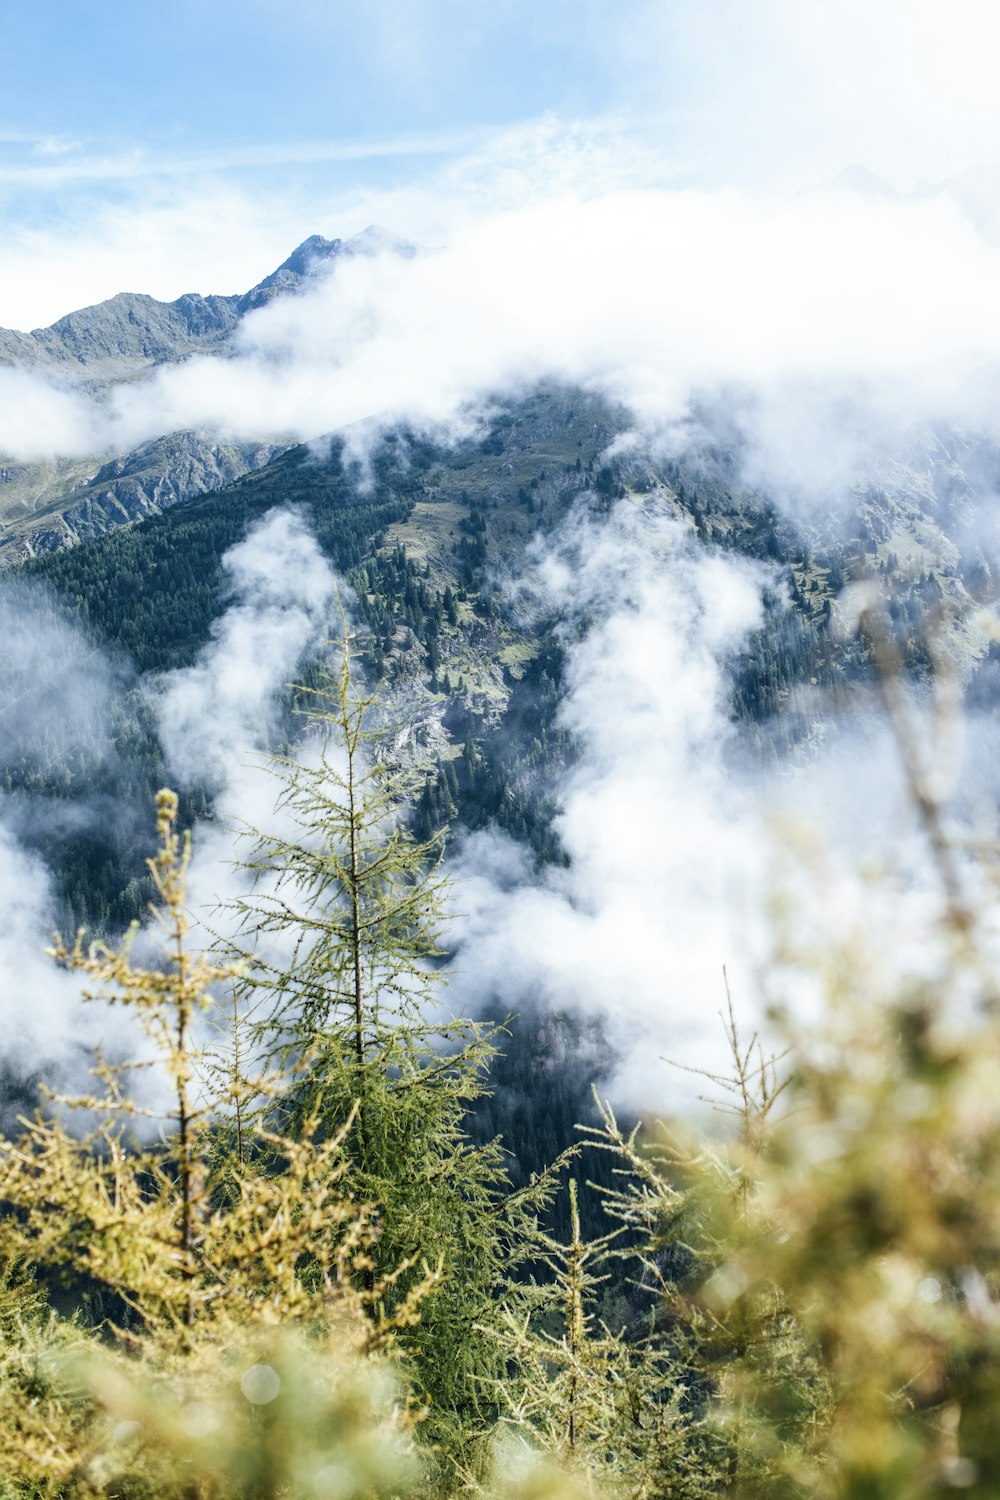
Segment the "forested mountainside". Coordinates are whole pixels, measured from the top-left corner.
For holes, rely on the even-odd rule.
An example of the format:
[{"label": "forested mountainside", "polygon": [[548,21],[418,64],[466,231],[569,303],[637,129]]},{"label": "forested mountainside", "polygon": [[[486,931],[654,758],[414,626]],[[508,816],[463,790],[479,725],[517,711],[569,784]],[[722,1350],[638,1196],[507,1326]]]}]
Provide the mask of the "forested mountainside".
[{"label": "forested mountainside", "polygon": [[[850,577],[872,571],[885,580],[898,621],[912,627],[934,606],[961,650],[971,590],[982,589],[997,566],[974,525],[974,489],[956,483],[956,456],[942,447],[937,466],[891,490],[874,485],[846,497],[838,527],[793,520],[739,482],[738,454],[706,443],[683,461],[604,455],[626,417],[580,391],[544,389],[504,405],[484,437],[445,448],[405,431],[380,438],[365,472],[337,439],[290,450],[235,482],[79,545],[31,559],[7,573],[5,588],[42,587],[50,615],[70,621],[116,662],[114,685],[102,708],[97,745],[85,738],[57,760],[35,743],[12,746],[0,773],[22,837],[54,870],[61,929],[120,930],[146,908],[147,807],[168,777],[147,690],[150,675],[190,665],[228,602],[222,556],[276,505],[303,513],[326,555],[349,586],[370,680],[380,680],[397,747],[425,773],[411,819],[417,837],[494,825],[527,845],[541,863],[564,858],[553,822],[556,785],[575,755],[572,739],[558,718],[567,641],[558,609],[521,609],[512,588],[533,549],[573,513],[601,518],[617,505],[655,508],[675,517],[697,545],[739,555],[771,570],[766,620],[732,667],[731,707],[744,751],[772,757],[808,739],[821,697],[828,706],[867,670],[864,650],[833,629],[833,603]],[[526,1015],[494,1070],[498,1102],[480,1115],[483,1130],[501,1125],[524,1170],[533,1170],[572,1139],[574,1124],[590,1115],[589,1087],[611,1060],[583,1043],[582,1021]],[[183,788],[183,821],[211,818],[211,791],[197,784]],[[543,1108],[530,1083],[539,1054],[554,1059]],[[919,629],[903,628],[910,665],[919,672],[926,661]],[[32,691],[8,657],[6,693],[17,698]],[[289,694],[284,734],[294,738],[296,694]]]},{"label": "forested mountainside", "polygon": [[[401,731],[432,766],[415,819],[420,832],[450,820],[472,829],[492,819],[549,860],[560,856],[551,828],[550,774],[571,752],[554,716],[560,698],[563,646],[557,616],[521,617],[506,593],[535,537],[550,534],[576,505],[600,515],[621,499],[664,506],[708,544],[777,564],[773,616],[739,666],[733,685],[734,713],[749,724],[772,719],[790,706],[795,686],[831,685],[856,669],[850,653],[828,633],[830,604],[843,582],[849,554],[837,543],[816,550],[764,500],[736,489],[725,460],[708,458],[686,467],[601,459],[622,418],[581,393],[548,391],[509,408],[485,438],[448,450],[406,433],[386,437],[372,457],[370,478],[345,461],[341,443],[292,450],[234,484],[85,544],[29,561],[8,576],[47,585],[54,605],[122,660],[126,680],[109,734],[130,744],[131,785],[154,789],[164,777],[155,737],[142,727],[141,676],[191,664],[226,602],[221,557],[276,505],[304,509],[320,545],[354,591],[372,677],[383,678]],[[137,845],[90,847],[82,834],[79,859],[58,860],[68,919],[119,924],[135,915],[142,861]],[[3,773],[7,790],[62,798],[93,793],[84,762],[47,773],[8,764]],[[922,575],[904,581],[900,608],[931,586]],[[785,608],[780,577],[792,590],[792,609]],[[196,791],[188,810],[205,811]],[[105,762],[119,774],[118,754]]]},{"label": "forested mountainside", "polygon": [[[130,806],[139,787],[151,792],[164,779],[155,737],[142,720],[140,676],[191,663],[225,604],[221,556],[276,504],[303,509],[325,553],[355,592],[372,674],[385,680],[406,734],[433,766],[415,818],[421,833],[450,820],[472,829],[494,820],[546,860],[560,857],[551,829],[550,772],[571,752],[554,716],[560,696],[563,645],[557,617],[521,617],[506,592],[534,538],[550,535],[575,505],[599,514],[624,496],[635,506],[655,502],[676,514],[703,543],[774,566],[770,617],[737,665],[732,686],[734,715],[749,726],[778,726],[783,742],[807,728],[818,690],[831,690],[860,669],[856,651],[829,630],[832,603],[849,577],[871,570],[886,581],[896,618],[912,627],[933,606],[962,646],[969,596],[989,587],[998,560],[987,556],[970,489],[956,485],[954,458],[895,494],[874,485],[854,496],[839,531],[788,519],[763,497],[739,487],[734,456],[716,449],[682,462],[601,457],[625,419],[582,393],[545,390],[506,408],[485,438],[444,450],[404,432],[382,439],[366,476],[344,458],[341,442],[293,449],[235,483],[86,544],[29,561],[8,576],[47,584],[54,604],[121,660],[127,676],[107,731],[116,748],[95,788],[85,761],[45,771],[13,761],[3,767],[4,787],[36,798],[105,795]],[[60,889],[69,922],[129,921],[141,899],[142,860],[128,818],[112,829],[80,833],[72,853],[59,853]],[[901,631],[914,666],[923,656],[919,629]],[[192,816],[205,811],[196,791],[187,805]],[[130,794],[122,798],[112,779],[123,774]]]},{"label": "forested mountainside", "polygon": [[[206,1066],[237,1103],[234,1119],[200,1140],[211,1197],[192,1207],[211,1235],[212,1277],[173,1284],[148,1245],[169,1244],[177,1215],[172,1168],[164,1173],[164,1224],[128,1184],[163,1170],[163,1147],[132,1155],[117,1184],[124,1213],[92,1230],[88,1208],[56,1242],[51,1212],[38,1209],[39,1184],[11,1156],[2,1191],[24,1209],[21,1238],[46,1271],[39,1288],[83,1330],[113,1322],[144,1336],[204,1295],[225,1323],[213,1280],[222,1257],[250,1255],[271,1298],[281,1236],[258,1241],[230,1216],[266,1197],[263,1223],[346,1226],[362,1303],[398,1341],[424,1410],[421,1441],[439,1493],[452,1493],[499,1419],[563,1449],[568,1411],[580,1464],[693,1500],[720,1492],[737,1468],[746,1493],[766,1493],[780,1454],[808,1452],[833,1400],[812,1351],[858,1291],[847,1267],[874,1274],[878,1256],[803,1199],[798,1128],[770,1162],[771,1073],[736,1057],[744,1100],[737,1154],[640,1155],[593,1099],[617,1063],[599,1020],[536,1007],[510,1018],[484,993],[481,1011],[489,1053],[458,1057],[438,1089],[439,1055],[390,1052],[418,1107],[365,1090],[382,1083],[335,1055],[317,1097],[334,1128],[352,1099],[365,1110],[347,1146],[334,1129],[320,1141],[296,1098],[287,1139],[245,1108],[238,1051],[211,1053]],[[558,608],[523,610],[514,585],[545,538],[627,507],[670,515],[697,550],[742,556],[770,578],[765,620],[732,665],[730,708],[742,753],[779,756],[808,742],[821,692],[830,705],[869,673],[866,652],[837,629],[837,597],[856,574],[883,578],[914,675],[927,665],[920,623],[933,608],[987,703],[996,687],[965,646],[965,616],[996,560],[960,545],[975,502],[971,493],[930,505],[874,488],[855,497],[840,535],[824,540],[739,484],[733,455],[721,449],[681,461],[605,457],[621,417],[579,392],[546,390],[508,406],[483,438],[445,449],[403,431],[382,438],[362,473],[340,443],[291,450],[236,483],[74,547],[31,560],[5,574],[0,599],[48,641],[64,627],[112,664],[99,714],[81,714],[87,733],[45,741],[46,716],[32,711],[53,689],[35,654],[3,659],[7,731],[3,779],[8,824],[54,871],[63,931],[81,922],[112,940],[157,892],[146,869],[149,803],[167,776],[150,687],[160,673],[191,665],[232,600],[222,558],[277,506],[299,512],[349,587],[369,682],[381,679],[382,732],[423,779],[410,820],[419,837],[495,824],[528,844],[539,862],[563,860],[551,794],[577,750],[558,714],[572,642]],[[50,1464],[50,1433],[68,1420],[60,1375],[30,1373],[31,1338],[62,1339],[62,1324],[34,1333],[38,1292],[14,1279],[0,1301],[29,1319],[5,1378],[23,1397],[24,1427],[43,1422],[40,1466]],[[842,1196],[875,1191],[913,1126],[893,1121],[846,1141]],[[35,1126],[47,1205],[95,1170],[60,1124]],[[966,1138],[947,1110],[966,1073],[888,1035],[878,1040],[892,1069],[932,1075],[945,1129]],[[749,1218],[743,1183],[752,1172],[782,1193],[783,1222],[801,1212],[807,1224],[801,1250]],[[758,1254],[796,1297],[796,1317],[731,1293],[726,1276],[759,1277]],[[258,1338],[251,1367],[295,1391],[292,1369],[309,1370],[312,1353]],[[412,1243],[415,1203],[422,1252],[447,1257],[440,1291],[429,1293],[411,1262],[388,1288],[379,1278]],[[390,1204],[376,1259],[340,1184],[363,1172],[361,1191]],[[323,1425],[312,1384],[283,1423],[280,1453],[305,1451]],[[802,1108],[822,1110],[827,1078],[853,1083],[855,1037],[802,1084]],[[925,1176],[918,1166],[900,1187],[901,1238],[928,1235]],[[5,1115],[30,1108],[38,1079],[4,1069]],[[182,787],[184,822],[212,826],[211,788]],[[106,1399],[148,1423],[165,1398],[159,1385],[149,1407],[119,1384]],[[539,1175],[583,1139],[599,1143],[567,1170],[572,1187]],[[129,991],[145,1009],[172,991],[130,967]],[[974,1177],[960,1184],[965,1242],[979,1236]],[[115,960],[80,950],[62,960],[101,978]],[[754,1407],[717,1423],[736,1392],[753,1391]],[[281,734],[291,743],[302,698],[291,691]],[[324,1244],[295,1233],[294,1245],[323,1266]],[[257,1428],[239,1438],[248,1463],[260,1462]],[[306,690],[320,681],[309,662],[298,676]],[[409,1295],[429,1297],[415,1322]],[[977,1375],[969,1404],[993,1383]]]},{"label": "forested mountainside", "polygon": [[[222,555],[275,505],[303,510],[324,552],[354,592],[370,672],[384,683],[402,735],[432,768],[415,819],[421,832],[451,820],[471,829],[494,820],[546,860],[560,857],[551,828],[550,774],[572,751],[556,722],[564,645],[557,614],[520,611],[509,590],[536,539],[550,537],[574,507],[599,516],[620,501],[673,513],[703,545],[750,558],[773,569],[769,617],[734,667],[732,711],[762,752],[807,730],[819,694],[848,681],[864,666],[859,651],[830,628],[832,605],[848,579],[872,572],[884,581],[900,627],[914,627],[933,608],[972,675],[977,662],[966,633],[970,601],[989,586],[1000,565],[976,521],[976,491],[955,478],[963,455],[941,450],[940,469],[903,477],[894,492],[874,484],[847,497],[841,522],[797,520],[739,484],[736,455],[711,447],[683,461],[603,456],[625,417],[580,392],[544,390],[506,407],[485,437],[445,449],[407,432],[381,438],[367,474],[346,458],[341,440],[291,450],[237,482],[81,545],[27,561],[7,577],[47,585],[53,604],[120,660],[126,682],[108,735],[128,739],[131,785],[153,789],[164,777],[154,736],[143,731],[137,684],[143,675],[190,664],[226,603]],[[61,860],[61,890],[70,920],[120,923],[134,915],[141,860],[133,843],[87,852]],[[45,772],[12,763],[2,769],[7,790],[62,798],[93,793],[85,762]],[[911,665],[919,669],[926,659],[919,628],[900,628]],[[191,813],[205,810],[195,792]]]},{"label": "forested mountainside", "polygon": [[[438,976],[429,870],[420,843],[490,828],[508,834],[539,870],[568,868],[558,798],[582,751],[560,709],[572,692],[574,651],[590,622],[530,577],[568,531],[587,547],[624,518],[666,520],[680,556],[745,564],[764,600],[757,628],[724,663],[733,766],[808,760],[821,726],[872,679],[865,638],[842,627],[853,583],[880,581],[905,672],[919,686],[942,643],[978,708],[996,705],[998,669],[969,624],[1000,569],[987,496],[1000,465],[990,446],[940,432],[915,445],[912,465],[881,468],[820,512],[748,486],[741,443],[707,412],[670,457],[628,440],[629,416],[582,390],[546,387],[496,402],[480,435],[449,445],[404,428],[383,431],[363,453],[351,432],[276,453],[257,449],[247,471],[230,480],[220,446],[209,487],[152,513],[102,512],[87,539],[24,558],[0,577],[8,649],[0,662],[4,831],[51,870],[58,927],[108,944],[56,947],[61,967],[119,987],[168,1043],[167,1064],[179,1087],[175,1137],[120,1154],[115,1134],[79,1141],[43,1113],[3,1164],[10,1244],[44,1269],[35,1290],[14,1266],[0,1286],[0,1333],[14,1329],[4,1380],[19,1393],[44,1473],[53,1431],[77,1420],[57,1365],[31,1365],[33,1347],[118,1326],[127,1344],[212,1326],[227,1344],[278,1295],[340,1341],[352,1326],[366,1355],[391,1337],[421,1403],[423,1456],[439,1493],[483,1491],[476,1467],[503,1423],[579,1460],[585,1472],[632,1475],[638,1494],[706,1498],[739,1477],[746,1494],[764,1493],[781,1463],[811,1463],[836,1376],[852,1398],[858,1370],[818,1374],[817,1354],[858,1292],[847,1266],[876,1279],[869,1303],[881,1306],[880,1257],[852,1228],[905,1245],[937,1230],[922,1158],[911,1164],[913,1120],[888,1113],[877,1132],[856,1126],[884,1103],[852,1069],[869,1016],[791,1085],[818,1130],[845,1140],[843,1176],[814,1204],[809,1139],[770,1121],[780,1075],[731,1024],[739,1138],[732,1154],[673,1143],[647,1155],[594,1099],[618,1064],[600,1018],[531,1001],[512,1017],[485,984],[473,1020],[428,1020],[416,999]],[[246,606],[226,560],[278,515],[297,517],[341,578],[382,754],[407,769],[409,842],[392,843],[377,815],[367,832],[401,864],[406,916],[383,939],[404,952],[401,1023],[379,988],[397,960],[379,935],[368,952],[370,1012],[344,1029],[344,889],[320,912],[318,949],[303,949],[267,991],[278,1003],[251,1034],[270,1064],[308,1056],[316,1014],[324,1024],[322,1066],[274,1085],[248,1085],[239,1006],[255,993],[238,966],[198,969],[146,973],[117,942],[155,904],[178,951],[186,932],[183,854],[158,708],[171,674],[195,667],[230,612]],[[959,1098],[977,1065],[971,1049],[941,1056],[910,1009],[874,1038],[887,1073],[933,1095],[957,1162],[974,1130]],[[955,1267],[920,1282],[934,1308],[992,1230],[977,1217],[979,1175],[955,1170],[962,1233],[945,1223],[932,1252]],[[165,485],[179,453],[195,489],[206,451],[176,434],[115,463],[101,480]],[[294,751],[331,653],[304,660],[283,700],[270,748]],[[207,839],[219,821],[211,777],[181,776],[179,826]],[[313,1356],[257,1333],[247,1373],[288,1385]],[[218,1044],[197,1052],[189,1008],[224,983],[234,1003]],[[27,1116],[46,1077],[4,1060],[0,1088],[4,1117]],[[982,1321],[970,1313],[971,1423],[994,1394]],[[751,1205],[759,1179],[799,1227],[790,1249]],[[99,1120],[125,1109],[131,1055],[104,1068]],[[307,1451],[317,1386],[309,1386],[275,1451]],[[192,1056],[220,1107],[194,1132],[187,1089]],[[315,849],[278,839],[272,857],[313,887]],[[902,1185],[888,1229],[853,1201],[875,1202],[891,1165]],[[162,1387],[145,1404],[125,1381],[106,1398],[150,1424]],[[756,1291],[764,1266],[779,1266],[795,1312]],[[866,1440],[884,1407],[880,1394],[853,1413]],[[832,1123],[823,1111],[858,1087],[862,1104]],[[161,849],[150,871],[149,810],[155,800]],[[41,1293],[71,1321],[38,1324]],[[228,1399],[214,1364],[205,1412]],[[240,1441],[256,1465],[261,1444],[255,1427]],[[858,1336],[864,1371],[882,1368]],[[370,1200],[382,1210],[376,1228],[358,1204]]]}]

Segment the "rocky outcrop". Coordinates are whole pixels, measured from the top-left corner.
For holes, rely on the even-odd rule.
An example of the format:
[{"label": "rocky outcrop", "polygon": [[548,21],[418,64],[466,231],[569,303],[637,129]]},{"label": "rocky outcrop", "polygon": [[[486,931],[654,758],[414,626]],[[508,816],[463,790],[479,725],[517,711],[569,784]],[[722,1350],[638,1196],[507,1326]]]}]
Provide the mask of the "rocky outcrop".
[{"label": "rocky outcrop", "polygon": [[39,553],[58,550],[105,533],[121,525],[160,512],[195,495],[220,488],[269,463],[284,449],[268,442],[222,442],[194,431],[166,435],[105,463],[84,484],[75,484],[67,491],[64,508],[49,506],[47,514],[36,521],[28,519],[0,530],[0,565],[13,563]]}]

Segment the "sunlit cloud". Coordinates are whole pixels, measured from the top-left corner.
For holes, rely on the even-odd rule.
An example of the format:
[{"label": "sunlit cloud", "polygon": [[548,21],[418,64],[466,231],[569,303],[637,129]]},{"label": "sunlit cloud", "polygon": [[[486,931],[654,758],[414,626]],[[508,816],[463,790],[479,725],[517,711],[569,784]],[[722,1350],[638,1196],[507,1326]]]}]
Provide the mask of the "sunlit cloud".
[{"label": "sunlit cloud", "polygon": [[6,399],[0,410],[0,449],[21,457],[124,450],[162,432],[192,428],[226,434],[306,440],[348,426],[409,422],[441,438],[466,435],[495,397],[545,379],[582,385],[626,407],[644,438],[670,445],[698,402],[725,400],[741,423],[758,482],[796,490],[847,483],[868,460],[873,442],[891,447],[914,423],[939,420],[993,432],[1000,350],[1000,254],[948,198],[897,199],[842,190],[790,197],[644,187],[586,197],[563,192],[500,214],[459,219],[446,243],[410,261],[388,254],[337,263],[331,275],[246,317],[231,358],[194,358],[94,399],[50,384],[38,372],[3,371]]}]

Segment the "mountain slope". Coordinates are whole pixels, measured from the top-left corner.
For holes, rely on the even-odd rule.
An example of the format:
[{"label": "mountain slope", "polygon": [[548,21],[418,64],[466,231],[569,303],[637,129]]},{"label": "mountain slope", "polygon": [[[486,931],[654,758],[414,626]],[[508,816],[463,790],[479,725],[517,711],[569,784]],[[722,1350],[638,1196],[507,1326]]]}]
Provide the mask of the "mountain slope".
[{"label": "mountain slope", "polygon": [[283,448],[270,442],[226,441],[196,432],[180,432],[153,440],[132,451],[103,461],[95,470],[96,459],[46,461],[38,464],[7,464],[0,466],[0,565],[16,563],[34,555],[60,550],[140,518],[157,514],[180,501],[219,488],[270,462]]},{"label": "mountain slope", "polygon": [[[816,693],[835,703],[867,676],[865,652],[835,629],[834,600],[852,571],[880,574],[904,620],[932,603],[959,628],[983,574],[999,570],[1000,548],[971,559],[962,537],[983,534],[971,472],[991,456],[959,444],[929,449],[922,467],[883,475],[884,485],[845,495],[838,533],[817,518],[794,523],[739,481],[739,458],[722,444],[668,460],[630,451],[608,462],[607,447],[628,425],[628,416],[577,390],[541,389],[506,406],[483,439],[441,449],[404,432],[386,435],[372,457],[371,486],[363,488],[335,438],[325,455],[298,447],[222,489],[8,572],[6,587],[26,578],[47,585],[55,610],[69,615],[93,642],[128,658],[100,733],[100,759],[42,759],[29,743],[21,763],[0,764],[0,786],[19,813],[19,834],[54,870],[63,931],[82,923],[117,928],[143,912],[149,798],[168,778],[151,709],[147,675],[192,662],[227,603],[221,556],[276,504],[304,511],[320,544],[355,590],[355,611],[368,628],[367,663],[385,682],[385,708],[401,749],[425,769],[412,820],[419,837],[442,828],[500,827],[542,861],[563,861],[554,800],[578,749],[558,714],[567,689],[565,621],[555,612],[519,613],[503,585],[530,566],[530,550],[578,515],[598,521],[615,505],[670,514],[708,549],[740,554],[771,567],[774,584],[763,626],[731,667],[731,705],[742,748],[772,755],[807,745],[817,720]],[[576,1139],[574,1123],[587,1118],[590,1085],[610,1063],[606,1040],[543,1008],[519,1022],[494,1075],[495,1095],[469,1127],[482,1140],[501,1133],[525,1177]],[[182,803],[189,820],[212,816],[204,788],[186,786]],[[299,677],[307,686],[316,680],[308,663]],[[6,698],[0,657],[0,707]]]},{"label": "mountain slope", "polygon": [[[945,531],[969,520],[967,496],[939,502],[936,520],[930,495],[916,501],[915,480],[853,496],[838,542],[817,525],[783,519],[765,497],[741,487],[732,455],[703,453],[679,463],[631,453],[608,463],[603,456],[627,416],[581,392],[548,388],[508,405],[485,438],[445,450],[401,432],[386,436],[373,456],[373,487],[364,489],[334,439],[325,459],[306,447],[292,449],[234,483],[77,547],[35,559],[10,575],[44,581],[96,642],[124,655],[140,674],[190,664],[225,605],[222,555],[275,504],[303,510],[324,550],[355,589],[372,671],[385,678],[389,709],[401,743],[430,769],[417,816],[422,832],[446,820],[476,827],[491,820],[527,842],[544,858],[560,857],[552,826],[552,788],[571,746],[556,720],[565,648],[558,619],[517,613],[503,584],[523,574],[534,539],[550,537],[577,510],[598,518],[616,503],[670,513],[706,546],[759,560],[773,570],[775,585],[766,624],[733,668],[732,710],[767,752],[808,733],[815,694],[848,682],[865,669],[863,657],[831,628],[832,602],[852,571],[883,575],[902,619],[933,605],[960,647],[980,566],[997,573],[998,556],[972,564]],[[102,902],[114,915],[119,892],[142,871],[137,849],[87,864],[102,869]],[[152,739],[146,739],[143,779],[153,788],[163,774]],[[953,454],[938,479],[955,483]],[[920,640],[915,633],[910,660],[920,670]],[[90,876],[75,878],[74,889],[86,889]]]}]

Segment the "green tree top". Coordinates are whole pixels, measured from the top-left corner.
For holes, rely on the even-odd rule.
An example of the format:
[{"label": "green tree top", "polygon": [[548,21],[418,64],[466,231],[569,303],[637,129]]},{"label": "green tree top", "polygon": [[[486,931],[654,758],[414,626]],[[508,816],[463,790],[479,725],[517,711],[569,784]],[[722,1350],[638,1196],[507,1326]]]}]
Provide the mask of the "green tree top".
[{"label": "green tree top", "polygon": [[[466,1131],[467,1112],[486,1087],[498,1029],[449,1013],[441,1000],[442,832],[424,843],[413,839],[404,822],[424,772],[401,764],[378,717],[377,697],[356,687],[350,635],[345,631],[340,662],[310,693],[308,759],[277,758],[272,768],[281,785],[278,810],[294,831],[273,835],[253,829],[254,849],[246,864],[255,885],[237,905],[241,918],[240,957],[258,965],[242,982],[262,1055],[282,1066],[294,1057],[298,1074],[282,1104],[293,1133],[303,1118],[317,1118],[332,1133],[355,1111],[357,1124],[347,1141],[358,1196],[376,1206],[381,1222],[373,1275],[401,1262],[434,1267],[441,1275],[410,1337],[424,1391],[436,1411],[460,1412],[476,1423],[493,1410],[489,1386],[504,1361],[496,1345],[479,1330],[499,1317],[498,1295],[533,1249],[537,1210],[552,1196],[551,1174],[512,1194],[500,1143],[474,1144]],[[385,1304],[390,1313],[409,1286],[404,1275]]]}]

